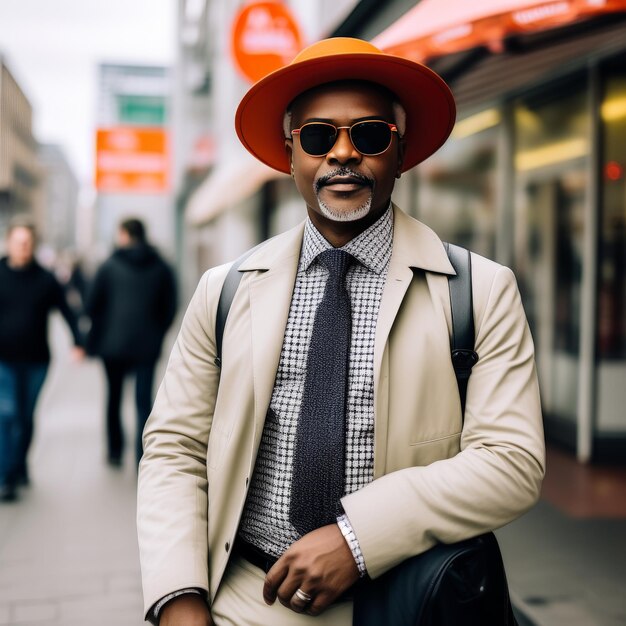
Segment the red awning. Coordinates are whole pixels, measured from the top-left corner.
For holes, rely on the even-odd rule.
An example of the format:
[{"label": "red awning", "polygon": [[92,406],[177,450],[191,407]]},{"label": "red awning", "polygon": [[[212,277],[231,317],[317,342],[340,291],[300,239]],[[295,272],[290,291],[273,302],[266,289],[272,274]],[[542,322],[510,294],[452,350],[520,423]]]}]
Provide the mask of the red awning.
[{"label": "red awning", "polygon": [[517,33],[526,33],[553,28],[609,12],[626,11],[626,0],[423,0],[373,40],[374,44],[386,52],[419,61],[480,46],[486,46],[495,53],[501,51],[504,38]]}]

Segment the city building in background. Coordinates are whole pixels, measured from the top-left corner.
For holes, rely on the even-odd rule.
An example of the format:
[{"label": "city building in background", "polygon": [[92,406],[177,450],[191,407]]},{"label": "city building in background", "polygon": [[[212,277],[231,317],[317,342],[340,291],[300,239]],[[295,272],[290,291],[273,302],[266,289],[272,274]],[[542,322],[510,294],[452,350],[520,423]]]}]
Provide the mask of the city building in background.
[{"label": "city building in background", "polygon": [[[458,121],[451,139],[436,155],[404,177],[397,189],[403,206],[446,238],[511,266],[516,273],[536,345],[547,438],[575,452],[581,461],[624,461],[626,449],[626,386],[626,198],[624,171],[626,153],[626,2],[595,3],[596,11],[582,15],[575,12],[583,5],[591,12],[593,3],[517,2],[516,11],[503,12],[504,2],[474,7],[474,17],[465,15],[467,4],[448,0],[424,0],[392,25],[370,19],[351,29],[351,34],[367,37],[390,51],[404,45],[403,54],[421,57],[450,83],[458,105]],[[500,30],[481,40],[481,23],[497,17]],[[451,52],[436,55],[423,43],[435,38]],[[453,47],[450,40],[473,33],[474,38]],[[434,23],[428,39],[429,18]],[[435,11],[445,4],[449,11]]]},{"label": "city building in background", "polygon": [[118,222],[127,217],[137,217],[145,222],[151,239],[167,256],[174,257],[176,244],[171,174],[170,135],[169,131],[172,83],[169,68],[158,66],[147,66],[112,64],[102,64],[99,68],[99,88],[96,137],[95,184],[97,194],[94,236],[101,256],[111,247]]},{"label": "city building in background", "polygon": [[41,190],[43,211],[42,212],[42,236],[46,244],[56,251],[75,249],[77,244],[77,215],[79,191],[79,184],[62,148],[53,144],[40,144],[38,150],[38,158],[42,181]]},{"label": "city building in background", "polygon": [[238,64],[236,57],[249,59],[248,72],[255,69],[254,51],[267,63],[272,55],[279,57],[295,39],[303,46],[323,36],[331,26],[349,14],[356,2],[352,0],[325,0],[315,3],[289,2],[259,2],[237,5],[226,0],[179,0],[177,84],[173,132],[177,138],[175,174],[180,239],[181,243],[184,291],[188,297],[199,277],[207,268],[232,259],[259,241],[285,229],[303,218],[303,209],[295,193],[290,201],[280,202],[275,188],[291,189],[291,180],[263,165],[248,154],[237,139],[234,128],[234,116],[237,105],[252,81]]},{"label": "city building in background", "polygon": [[185,270],[180,277],[182,291],[188,295],[192,293],[197,281],[195,266],[209,264],[209,259],[198,258],[203,252],[191,244],[197,229],[186,230],[184,215],[186,205],[200,184],[207,178],[216,158],[216,134],[213,116],[213,75],[212,60],[215,54],[214,43],[206,0],[191,0],[187,2],[177,2],[177,54],[174,96],[172,104],[173,154],[172,180],[175,193],[178,264]]},{"label": "city building in background", "polygon": [[[402,208],[434,228],[444,240],[458,243],[512,267],[517,275],[535,341],[548,440],[563,445],[583,461],[624,461],[626,452],[626,310],[626,2],[496,2],[468,4],[462,0],[387,1],[363,0],[356,2],[284,3],[304,30],[305,43],[328,36],[356,36],[425,61],[451,84],[458,106],[458,122],[450,140],[438,153],[400,179],[393,197]],[[235,258],[242,250],[301,221],[305,211],[290,179],[253,162],[238,144],[232,124],[236,106],[249,84],[237,69],[232,49],[236,9],[224,0],[205,6],[202,0],[180,0],[179,71],[181,76],[194,64],[198,76],[203,65],[209,86],[206,112],[210,115],[211,158],[191,189],[177,186],[179,223],[187,255],[184,267],[190,285],[209,267]],[[202,26],[196,31],[208,44],[192,63],[185,42],[191,5],[204,6],[196,15]],[[497,32],[485,25],[498,23]]]},{"label": "city building in background", "polygon": [[38,227],[42,227],[42,212],[41,197],[39,193],[40,176],[37,145],[32,132],[32,108],[27,98],[13,76],[0,54],[0,241],[4,241],[7,226],[11,216],[17,213],[29,213],[36,222]]}]

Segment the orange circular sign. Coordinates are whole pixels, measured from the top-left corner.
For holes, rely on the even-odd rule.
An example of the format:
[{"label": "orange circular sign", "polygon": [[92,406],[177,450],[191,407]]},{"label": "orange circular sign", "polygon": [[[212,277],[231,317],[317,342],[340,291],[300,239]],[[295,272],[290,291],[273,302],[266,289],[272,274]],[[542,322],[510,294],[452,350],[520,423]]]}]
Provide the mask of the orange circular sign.
[{"label": "orange circular sign", "polygon": [[232,53],[238,70],[250,81],[255,82],[271,72],[288,64],[303,47],[303,40],[297,23],[285,5],[275,1],[251,2],[241,9],[235,18],[232,33]]}]

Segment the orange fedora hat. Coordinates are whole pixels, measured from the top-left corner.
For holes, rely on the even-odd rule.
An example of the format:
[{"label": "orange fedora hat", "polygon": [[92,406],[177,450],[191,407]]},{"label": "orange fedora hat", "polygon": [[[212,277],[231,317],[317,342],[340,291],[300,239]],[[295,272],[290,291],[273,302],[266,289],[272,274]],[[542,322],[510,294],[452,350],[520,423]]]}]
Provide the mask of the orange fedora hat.
[{"label": "orange fedora hat", "polygon": [[449,88],[440,76],[422,64],[384,53],[368,42],[359,39],[338,37],[319,41],[301,51],[290,64],[267,75],[252,86],[243,98],[236,112],[235,125],[239,139],[250,153],[262,162],[279,171],[289,174],[290,166],[284,146],[283,119],[288,105],[300,94],[319,85],[340,80],[362,80],[381,85],[393,92],[406,111],[406,148],[403,171],[408,170],[434,153],[447,139],[455,123],[456,109],[454,99]]}]

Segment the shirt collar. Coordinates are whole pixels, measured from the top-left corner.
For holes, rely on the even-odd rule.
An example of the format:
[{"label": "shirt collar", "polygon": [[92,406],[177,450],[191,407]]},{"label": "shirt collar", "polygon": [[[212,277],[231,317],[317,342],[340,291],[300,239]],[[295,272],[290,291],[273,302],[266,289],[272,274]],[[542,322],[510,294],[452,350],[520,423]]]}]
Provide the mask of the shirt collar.
[{"label": "shirt collar", "polygon": [[[352,255],[363,265],[371,271],[380,275],[387,267],[391,256],[393,236],[393,212],[390,204],[388,208],[378,220],[364,231],[341,248]],[[300,264],[300,269],[306,271],[321,252],[332,248],[331,244],[326,240],[308,217],[305,223],[304,236]]]}]

